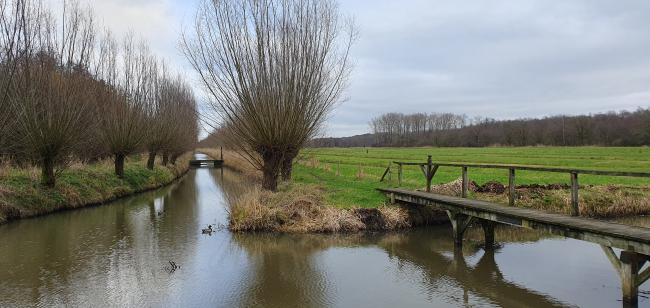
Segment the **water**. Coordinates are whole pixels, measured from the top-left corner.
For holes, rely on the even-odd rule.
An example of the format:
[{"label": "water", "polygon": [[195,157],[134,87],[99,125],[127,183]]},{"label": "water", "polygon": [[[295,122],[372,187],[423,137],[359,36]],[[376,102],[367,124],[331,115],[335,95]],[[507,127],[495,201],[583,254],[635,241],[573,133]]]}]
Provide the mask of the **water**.
[{"label": "water", "polygon": [[[0,226],[0,307],[29,306],[80,306],[93,307],[112,306],[305,307],[549,307],[559,306],[620,307],[620,279],[598,246],[591,243],[550,236],[522,229],[499,227],[495,235],[501,246],[494,252],[485,252],[481,247],[481,229],[469,229],[463,251],[455,251],[449,225],[401,232],[342,235],[302,235],[234,234],[221,230],[209,236],[200,233],[207,224],[227,224],[226,195],[238,193],[247,183],[225,180],[220,170],[200,169],[190,171],[182,181],[168,188],[115,202],[109,205],[59,213]],[[647,294],[650,284],[641,286],[640,306],[650,306]],[[169,261],[175,262],[180,268],[170,273]]]}]

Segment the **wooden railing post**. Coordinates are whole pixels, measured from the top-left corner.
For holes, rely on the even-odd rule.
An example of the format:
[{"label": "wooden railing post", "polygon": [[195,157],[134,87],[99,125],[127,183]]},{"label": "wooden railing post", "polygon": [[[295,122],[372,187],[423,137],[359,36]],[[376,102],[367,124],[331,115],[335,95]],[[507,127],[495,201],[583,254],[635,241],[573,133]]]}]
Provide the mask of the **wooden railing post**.
[{"label": "wooden railing post", "polygon": [[427,165],[426,172],[426,192],[431,192],[431,181],[432,177],[431,174],[433,170],[432,161],[432,156],[430,155],[428,155]]},{"label": "wooden railing post", "polygon": [[516,194],[515,187],[515,169],[510,167],[509,172],[509,205],[514,207],[515,203]]},{"label": "wooden railing post", "polygon": [[578,178],[578,173],[576,172],[572,172],[571,175],[571,216],[579,216],[579,196],[578,191],[579,187]]},{"label": "wooden railing post", "polygon": [[463,166],[462,169],[462,188],[461,197],[463,198],[467,198],[468,192],[468,184],[469,186],[468,179],[468,168],[467,166]]},{"label": "wooden railing post", "polygon": [[402,185],[402,172],[403,172],[402,168],[402,164],[400,163],[398,163],[398,187],[401,187]]}]

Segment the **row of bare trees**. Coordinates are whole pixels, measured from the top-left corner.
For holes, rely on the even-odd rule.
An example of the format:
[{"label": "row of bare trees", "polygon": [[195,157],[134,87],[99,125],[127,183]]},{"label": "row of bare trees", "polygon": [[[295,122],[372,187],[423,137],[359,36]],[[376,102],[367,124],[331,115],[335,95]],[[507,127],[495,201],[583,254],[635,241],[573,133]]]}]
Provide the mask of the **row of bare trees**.
[{"label": "row of bare trees", "polygon": [[464,115],[444,114],[413,114],[389,113],[376,117],[370,122],[371,134],[340,138],[324,138],[313,140],[310,145],[323,147],[338,146],[344,147],[365,146],[438,146],[449,147],[462,146],[475,147],[499,145],[510,146],[534,146],[538,145],[567,146],[599,145],[604,146],[637,146],[650,145],[650,109],[640,108],[635,111],[626,111],[574,116],[554,116],[537,119],[498,120],[482,117],[470,118]]},{"label": "row of bare trees", "polygon": [[186,56],[200,76],[209,95],[209,107],[215,116],[211,121],[214,127],[223,127],[229,143],[263,173],[263,188],[275,191],[280,174],[285,179],[291,178],[291,166],[300,149],[317,134],[328,114],[339,101],[351,69],[349,53],[355,34],[352,24],[340,15],[337,3],[332,0],[205,0],[199,9],[193,31],[184,35],[182,43]]},{"label": "row of bare trees", "polygon": [[130,154],[148,150],[152,162],[158,152],[173,158],[193,147],[198,133],[195,101],[191,90],[180,78],[170,76],[162,62],[154,56],[144,42],[137,41],[132,34],[119,41],[106,29],[99,36],[91,9],[82,9],[77,2],[66,2],[61,18],[57,19],[41,0],[0,0],[0,86],[0,154],[17,162],[30,161],[41,167],[43,185],[54,186],[57,172],[73,159],[92,160],[113,156],[116,176],[124,177],[124,160]]},{"label": "row of bare trees", "polygon": [[422,139],[443,132],[464,127],[468,121],[466,115],[458,115],[450,113],[417,113],[413,114],[393,113],[387,113],[374,118],[370,122],[371,128],[377,139],[376,143],[395,145],[406,145],[408,144],[419,145],[418,142],[422,142]]}]

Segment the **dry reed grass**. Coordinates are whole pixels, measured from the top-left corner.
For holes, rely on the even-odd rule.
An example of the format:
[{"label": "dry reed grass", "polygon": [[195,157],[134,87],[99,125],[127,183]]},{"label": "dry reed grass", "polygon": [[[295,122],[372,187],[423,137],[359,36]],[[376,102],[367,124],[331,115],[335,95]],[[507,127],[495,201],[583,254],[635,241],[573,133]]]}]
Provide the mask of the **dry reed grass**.
[{"label": "dry reed grass", "polygon": [[[285,233],[338,233],[356,232],[371,229],[394,230],[411,226],[407,211],[398,207],[386,206],[376,209],[354,209],[350,210],[335,208],[324,203],[324,197],[325,191],[315,185],[295,185],[283,186],[275,193],[263,190],[258,186],[230,201],[230,220],[229,227],[231,231],[239,232],[250,231],[265,231]],[[371,219],[368,219],[368,211],[372,211]],[[377,221],[382,221],[379,225],[373,223]],[[374,221],[371,226],[368,221]]]},{"label": "dry reed grass", "polygon": [[[596,218],[613,218],[644,215],[650,215],[650,187],[636,187],[617,185],[598,186],[590,185],[580,186],[579,193],[580,216]],[[541,210],[550,212],[566,214],[570,214],[571,195],[570,190],[562,185],[533,186],[517,186],[515,206]],[[473,198],[481,200],[504,204],[508,204],[508,194],[507,189],[504,193],[477,192],[477,185],[471,181],[469,189]],[[448,183],[432,186],[432,191],[439,194],[460,196],[462,181],[458,179]]]}]

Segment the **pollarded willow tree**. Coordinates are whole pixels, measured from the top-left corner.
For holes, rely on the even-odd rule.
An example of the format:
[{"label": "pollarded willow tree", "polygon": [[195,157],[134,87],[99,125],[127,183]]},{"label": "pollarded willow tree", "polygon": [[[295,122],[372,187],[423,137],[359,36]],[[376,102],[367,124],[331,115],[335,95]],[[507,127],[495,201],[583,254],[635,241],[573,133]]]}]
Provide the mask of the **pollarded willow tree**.
[{"label": "pollarded willow tree", "polygon": [[[156,83],[158,75],[156,58],[151,54],[147,45],[143,42],[135,43],[133,35],[129,35],[125,38],[120,50],[117,43],[107,35],[100,45],[100,60],[101,65],[97,70],[103,75],[101,79],[103,83],[95,90],[100,114],[98,129],[100,137],[108,153],[112,155],[114,159],[115,174],[120,178],[124,177],[124,164],[127,156],[140,150],[146,141],[147,133],[147,111],[155,100],[156,92]],[[117,60],[119,55],[121,61]]]},{"label": "pollarded willow tree", "polygon": [[20,28],[23,33],[18,47],[21,51],[17,58],[8,97],[12,117],[15,119],[12,142],[18,148],[18,152],[31,158],[42,168],[42,184],[51,187],[55,185],[55,169],[62,166],[70,159],[70,155],[89,138],[89,128],[94,123],[92,118],[93,110],[92,98],[86,89],[93,78],[88,70],[94,43],[94,24],[91,10],[81,10],[76,2],[64,5],[66,9],[59,28],[56,24],[56,20],[46,11],[40,11],[38,1],[34,9],[30,9],[30,4],[24,4],[23,13],[30,15]]},{"label": "pollarded willow tree", "polygon": [[279,173],[284,168],[289,177],[291,163],[305,143],[317,134],[327,116],[340,100],[351,70],[350,52],[355,36],[353,23],[340,14],[337,3],[332,0],[205,0],[199,10],[192,34],[183,35],[182,45],[187,58],[199,74],[210,98],[208,105],[217,116],[207,121],[228,127],[231,144],[263,173],[263,188],[275,191]]}]

